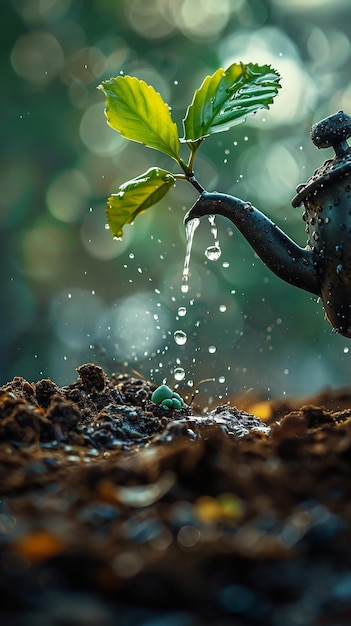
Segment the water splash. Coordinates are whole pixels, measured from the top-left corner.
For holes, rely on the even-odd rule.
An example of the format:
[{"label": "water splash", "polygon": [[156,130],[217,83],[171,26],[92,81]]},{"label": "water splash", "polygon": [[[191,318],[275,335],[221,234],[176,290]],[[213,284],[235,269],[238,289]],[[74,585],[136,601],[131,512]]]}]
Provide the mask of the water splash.
[{"label": "water splash", "polygon": [[199,218],[194,218],[186,223],[186,250],[183,270],[182,279],[181,290],[183,293],[187,293],[189,288],[188,282],[189,272],[190,259],[193,240],[194,234],[200,223]]}]

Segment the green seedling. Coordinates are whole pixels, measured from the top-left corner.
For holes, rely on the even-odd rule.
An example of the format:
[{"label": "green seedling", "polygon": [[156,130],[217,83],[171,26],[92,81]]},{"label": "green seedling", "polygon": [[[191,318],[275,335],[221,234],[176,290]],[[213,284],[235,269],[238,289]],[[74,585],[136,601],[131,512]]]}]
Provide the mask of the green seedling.
[{"label": "green seedling", "polygon": [[[190,182],[201,195],[205,190],[194,175],[194,162],[198,149],[205,139],[211,135],[228,130],[246,119],[247,115],[255,113],[260,109],[268,109],[280,87],[280,75],[268,65],[234,63],[226,70],[219,68],[211,76],[207,76],[200,87],[196,90],[183,120],[184,135],[180,138],[177,126],[172,119],[169,107],[153,87],[138,79],[127,75],[115,77],[105,81],[99,86],[106,98],[105,114],[109,125],[127,139],[141,143],[167,155],[178,164],[181,172],[175,173],[153,166],[144,173],[121,185],[117,193],[111,195],[107,204],[107,218],[110,231],[115,238],[122,238],[124,226],[133,222],[136,217],[163,198],[175,184],[176,180],[184,180]],[[182,150],[188,151],[188,158],[184,159],[181,155]]]},{"label": "green seedling", "polygon": [[151,400],[157,405],[161,406],[167,410],[176,409],[178,410],[184,407],[184,403],[181,397],[178,393],[174,392],[166,385],[161,385],[152,393]]}]

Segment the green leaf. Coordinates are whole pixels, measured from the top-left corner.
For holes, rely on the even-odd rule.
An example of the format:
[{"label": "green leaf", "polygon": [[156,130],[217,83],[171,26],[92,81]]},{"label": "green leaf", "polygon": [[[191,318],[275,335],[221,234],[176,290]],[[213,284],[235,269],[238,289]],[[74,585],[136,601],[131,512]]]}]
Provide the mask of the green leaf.
[{"label": "green leaf", "polygon": [[123,236],[123,226],[132,223],[137,216],[151,206],[158,202],[168,191],[173,186],[175,179],[173,175],[167,171],[156,167],[154,167],[138,177],[127,182],[121,185],[117,194],[112,194],[108,201],[106,210],[109,227],[112,235],[118,237]]},{"label": "green leaf", "polygon": [[161,96],[153,87],[148,85],[143,81],[131,76],[118,76],[102,83],[98,88],[103,91],[106,97],[106,105],[105,114],[109,125],[114,129],[120,132],[125,138],[142,143],[147,146],[163,152],[178,161],[179,145],[179,139],[177,126],[172,120],[168,106],[164,101]]},{"label": "green leaf", "polygon": [[248,114],[254,113],[261,108],[268,108],[280,87],[280,75],[268,65],[262,66],[255,64],[234,63],[226,70],[219,68],[213,75],[206,77],[199,89],[195,91],[193,100],[187,111],[183,124],[184,128],[184,141],[191,142],[196,142],[209,135],[227,130],[244,120]]}]

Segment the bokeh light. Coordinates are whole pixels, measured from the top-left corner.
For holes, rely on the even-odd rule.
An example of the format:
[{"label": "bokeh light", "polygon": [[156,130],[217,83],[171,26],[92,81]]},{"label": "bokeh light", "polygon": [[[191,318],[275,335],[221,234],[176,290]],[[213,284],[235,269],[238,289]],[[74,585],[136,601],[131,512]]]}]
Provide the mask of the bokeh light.
[{"label": "bokeh light", "polygon": [[38,31],[26,34],[18,38],[15,43],[11,53],[11,62],[15,71],[20,77],[33,84],[41,86],[55,78],[62,68],[64,63],[64,57],[62,49],[57,39],[47,32],[42,32]]},{"label": "bokeh light", "polygon": [[93,293],[75,288],[69,289],[66,288],[54,296],[51,302],[51,307],[50,322],[58,339],[63,343],[65,347],[75,350],[83,349],[92,343],[96,321],[103,310],[103,304],[99,297]]},{"label": "bokeh light", "polygon": [[57,174],[49,186],[46,195],[48,208],[51,214],[58,219],[64,222],[75,222],[81,217],[86,214],[87,203],[91,192],[89,183],[84,175],[78,170],[66,170]]},{"label": "bokeh light", "polygon": [[100,156],[105,156],[115,154],[122,151],[126,146],[126,140],[117,133],[113,133],[107,125],[103,112],[104,110],[104,103],[98,103],[88,107],[83,115],[80,126],[80,135],[84,144],[91,152]]},{"label": "bokeh light", "polygon": [[110,355],[118,361],[128,360],[133,363],[144,360],[165,343],[162,335],[161,326],[166,327],[170,321],[164,309],[160,310],[155,299],[155,294],[151,292],[137,292],[129,297],[114,301],[104,312],[97,321],[96,340],[103,345]]}]

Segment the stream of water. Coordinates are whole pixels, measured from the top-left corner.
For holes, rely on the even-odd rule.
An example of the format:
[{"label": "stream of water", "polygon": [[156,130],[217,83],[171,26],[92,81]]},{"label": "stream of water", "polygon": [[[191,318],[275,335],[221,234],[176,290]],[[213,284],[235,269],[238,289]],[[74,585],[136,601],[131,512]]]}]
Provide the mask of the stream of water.
[{"label": "stream of water", "polygon": [[[181,285],[181,291],[184,295],[188,293],[189,287],[189,283],[190,261],[193,241],[195,232],[200,224],[199,218],[195,218],[186,223],[186,248]],[[208,217],[211,229],[211,233],[214,238],[214,244],[206,249],[205,254],[207,258],[212,261],[218,260],[221,255],[221,250],[218,238],[218,232],[215,215],[209,215]],[[183,380],[185,376],[185,371],[181,366],[180,358],[176,359],[177,363],[173,371],[174,378],[178,381]],[[181,329],[179,329],[174,332],[174,339],[177,345],[181,346],[185,344],[187,340],[187,334]],[[187,313],[187,306],[178,306],[177,318],[184,318]]]},{"label": "stream of water", "polygon": [[184,294],[188,292],[189,287],[188,283],[189,273],[190,260],[194,234],[200,223],[200,221],[198,218],[194,218],[186,223],[186,248],[182,279],[181,284],[181,290]]}]

